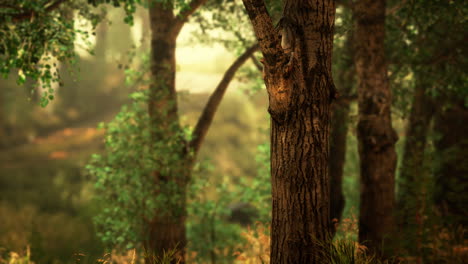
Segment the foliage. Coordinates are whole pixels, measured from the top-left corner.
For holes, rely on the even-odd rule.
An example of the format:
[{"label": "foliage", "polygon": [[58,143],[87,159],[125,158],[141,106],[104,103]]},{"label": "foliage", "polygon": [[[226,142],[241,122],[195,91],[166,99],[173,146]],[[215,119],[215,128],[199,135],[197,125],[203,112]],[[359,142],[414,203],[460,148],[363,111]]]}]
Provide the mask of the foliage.
[{"label": "foliage", "polygon": [[237,197],[242,197],[240,201],[250,203],[258,210],[258,221],[265,223],[271,221],[271,196],[270,163],[270,144],[265,144],[258,145],[256,160],[258,168],[257,175],[253,179],[249,180],[245,178],[240,179],[241,186],[238,191]]},{"label": "foliage", "polygon": [[76,9],[76,19],[83,19],[91,22],[94,28],[102,17],[104,13],[91,10],[88,5],[83,5],[83,0],[69,1],[66,7],[60,7],[60,1],[42,1],[20,0],[0,6],[0,72],[4,78],[8,77],[12,71],[16,73],[18,85],[24,84],[28,78],[39,83],[45,91],[40,102],[42,106],[46,106],[50,100],[54,99],[52,83],[60,81],[60,75],[57,68],[57,61],[75,63],[77,59],[74,48],[74,42],[79,37],[89,44],[88,38],[93,33],[74,28],[74,13]]},{"label": "foliage", "polygon": [[[235,203],[241,202],[250,204],[257,209],[253,216],[256,223],[255,227],[262,235],[264,231],[259,231],[265,222],[269,222],[271,217],[271,190],[269,168],[269,144],[263,144],[258,147],[257,162],[259,168],[257,176],[250,181],[245,178],[240,178],[240,183],[233,188],[231,188],[224,182],[216,186],[215,195],[216,199],[210,199],[204,191],[212,181],[208,179],[206,171],[209,170],[206,163],[202,166],[198,168],[198,172],[195,173],[195,179],[191,187],[191,198],[189,204],[188,232],[188,236],[190,243],[189,250],[196,254],[193,258],[199,262],[208,260],[214,257],[219,261],[228,261],[229,264],[234,258],[235,251],[240,256],[251,255],[248,250],[253,250],[257,252],[263,252],[263,247],[256,249],[239,248],[239,245],[246,245],[245,242],[251,242],[251,230],[249,226],[247,231],[242,231],[239,225],[230,223],[226,221],[230,214],[229,206]],[[249,243],[248,246],[255,246]]]},{"label": "foliage", "polygon": [[[103,209],[95,218],[98,229],[98,234],[106,244],[122,248],[131,248],[140,246],[140,242],[145,240],[148,233],[145,229],[149,220],[153,218],[157,209],[160,214],[167,214],[166,208],[178,208],[178,202],[181,198],[177,184],[173,181],[161,182],[157,183],[152,172],[157,171],[162,174],[161,177],[169,176],[169,174],[181,177],[185,175],[182,171],[185,167],[185,160],[181,159],[180,151],[184,149],[185,140],[190,136],[189,130],[184,130],[175,125],[169,128],[174,133],[168,133],[157,128],[150,128],[150,121],[144,104],[147,99],[147,92],[136,92],[131,95],[133,102],[130,106],[124,106],[121,111],[111,123],[102,126],[106,130],[104,155],[93,155],[91,161],[86,167],[88,171],[93,177],[95,184],[96,199],[101,205]],[[153,134],[164,135],[163,140],[153,141]],[[160,194],[159,190],[164,190],[165,195]]]},{"label": "foliage", "polygon": [[319,254],[322,254],[325,260],[324,263],[331,264],[385,264],[400,263],[397,259],[382,260],[378,258],[374,255],[369,255],[367,252],[368,249],[364,246],[354,241],[346,239],[336,239],[338,240],[322,242],[318,241],[317,242],[321,248]]},{"label": "foliage", "polygon": [[147,8],[151,6],[156,3],[161,3],[167,8],[176,11],[176,15],[180,16],[182,12],[186,11],[190,8],[189,4],[190,0],[130,0],[87,0],[88,3],[95,7],[104,4],[111,4],[115,7],[121,7],[125,10],[126,14],[124,21],[129,24],[133,26],[134,18],[134,14],[137,8],[137,4]]},{"label": "foliage", "polygon": [[223,183],[216,185],[215,193],[216,199],[208,197],[206,190],[210,183],[207,172],[209,168],[206,162],[203,166],[199,164],[193,176],[194,180],[190,187],[188,207],[187,235],[189,242],[189,250],[192,260],[197,263],[203,262],[214,258],[219,262],[223,263],[232,261],[232,255],[235,249],[235,245],[241,242],[240,235],[240,226],[226,221],[229,215],[229,205],[236,199],[235,194],[229,190],[227,184]]},{"label": "foliage", "polygon": [[261,263],[270,263],[270,230],[269,225],[258,222],[252,228],[250,227],[245,231],[240,234],[245,239],[247,243],[241,246],[234,254],[236,257],[236,261],[240,263],[252,264]]},{"label": "foliage", "polygon": [[[74,45],[77,39],[83,40],[89,52],[93,53],[89,39],[90,35],[95,35],[94,31],[97,25],[102,20],[107,8],[101,4],[111,3],[116,7],[122,6],[126,14],[124,21],[128,24],[133,25],[134,15],[138,4],[148,7],[148,1],[136,0],[58,0],[54,1],[42,0],[38,1],[32,0],[15,0],[0,4],[0,73],[3,78],[8,78],[13,72],[18,84],[22,85],[29,79],[38,84],[44,89],[40,103],[44,108],[54,97],[53,83],[58,83],[62,85],[61,75],[57,66],[57,62],[75,64],[78,59]],[[157,2],[162,3],[175,10],[179,14],[189,8],[188,0],[152,0],[149,5]],[[92,31],[82,30],[74,27],[74,21],[87,20],[92,24]],[[93,8],[101,5],[101,9]]]},{"label": "foliage", "polygon": [[428,1],[418,0],[411,0],[397,6],[396,11],[388,16],[387,28],[387,51],[389,55],[391,78],[398,85],[394,85],[397,109],[402,109],[404,113],[408,111],[411,97],[407,96],[411,91],[415,81],[419,81],[427,87],[425,92],[437,98],[449,92],[453,92],[468,103],[468,89],[466,89],[467,77],[465,70],[468,66],[467,52],[465,35],[468,13],[468,4],[464,1],[456,1],[432,0]]},{"label": "foliage", "polygon": [[249,20],[244,7],[241,1],[219,0],[210,0],[203,7],[194,14],[191,19],[199,25],[194,32],[194,36],[198,42],[206,44],[217,43],[221,43],[229,50],[235,50],[239,53],[243,52],[244,49],[256,42],[256,39],[251,28]]}]

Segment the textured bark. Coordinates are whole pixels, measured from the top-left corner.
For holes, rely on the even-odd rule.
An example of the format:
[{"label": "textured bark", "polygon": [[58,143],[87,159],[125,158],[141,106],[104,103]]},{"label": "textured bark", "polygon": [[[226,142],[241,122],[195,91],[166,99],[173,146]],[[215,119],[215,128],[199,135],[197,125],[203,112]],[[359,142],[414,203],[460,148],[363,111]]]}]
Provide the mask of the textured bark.
[{"label": "textured bark", "polygon": [[435,116],[434,128],[439,138],[435,142],[435,146],[438,157],[438,168],[435,173],[435,191],[434,195],[435,203],[440,212],[445,225],[453,230],[461,225],[464,231],[468,226],[468,211],[467,207],[468,201],[468,141],[467,137],[468,133],[468,109],[465,104],[464,99],[460,99],[455,93],[444,103],[449,106],[444,109],[440,106]]},{"label": "textured bark", "polygon": [[357,130],[359,146],[361,183],[359,233],[359,242],[368,246],[370,250],[378,255],[383,254],[381,245],[387,245],[388,237],[394,229],[394,182],[396,162],[395,144],[397,140],[397,135],[392,127],[391,114],[391,92],[388,79],[384,45],[385,31],[385,0],[362,0],[355,3],[353,14],[356,22],[355,37],[356,52],[355,57],[355,63],[358,80],[358,92],[359,118]]},{"label": "textured bark", "polygon": [[267,12],[263,1],[243,0],[244,4],[251,20],[264,57],[264,78],[269,96],[269,112],[271,116],[271,165],[272,187],[271,263],[323,263],[323,256],[320,256],[320,244],[326,244],[330,237],[331,225],[329,217],[329,184],[328,173],[330,104],[334,95],[334,87],[331,75],[331,59],[335,8],[334,1],[320,1],[290,0],[285,2],[282,28],[288,27],[294,39],[289,40],[292,54],[281,48],[281,40],[275,29]]},{"label": "textured bark", "polygon": [[397,208],[398,212],[397,217],[397,221],[400,233],[405,235],[401,239],[401,243],[410,253],[415,253],[421,245],[422,220],[423,214],[425,195],[424,183],[429,179],[424,178],[425,172],[424,164],[425,150],[427,142],[427,136],[433,113],[432,101],[430,96],[424,92],[428,86],[423,83],[423,76],[416,75],[416,85],[410,114],[407,126],[405,143],[400,175]]},{"label": "textured bark", "polygon": [[[330,219],[340,221],[345,204],[345,202],[342,187],[343,173],[346,153],[346,143],[348,128],[350,107],[348,102],[339,103],[339,101],[333,105],[331,126],[330,143],[330,159],[329,163],[330,185]],[[346,98],[350,96],[353,88],[355,72],[352,58],[354,53],[353,46],[353,36],[352,31],[348,31],[344,45],[343,64],[342,64],[338,73],[337,82],[339,89],[340,98]]]}]

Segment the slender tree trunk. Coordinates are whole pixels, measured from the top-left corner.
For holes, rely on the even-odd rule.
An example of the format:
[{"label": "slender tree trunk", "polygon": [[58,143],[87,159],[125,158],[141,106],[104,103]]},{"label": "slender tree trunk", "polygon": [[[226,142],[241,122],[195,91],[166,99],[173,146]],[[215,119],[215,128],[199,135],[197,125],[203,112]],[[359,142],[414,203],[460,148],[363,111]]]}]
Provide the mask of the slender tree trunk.
[{"label": "slender tree trunk", "polygon": [[397,205],[398,213],[398,224],[400,231],[405,236],[400,239],[400,244],[406,248],[413,255],[421,245],[421,232],[417,232],[423,229],[422,222],[425,196],[425,185],[428,179],[425,177],[426,171],[424,167],[425,151],[427,140],[427,136],[433,112],[432,101],[429,95],[425,93],[427,86],[423,81],[423,76],[416,75],[416,85],[409,120],[407,126],[405,143],[399,182],[398,201]]},{"label": "slender tree trunk", "polygon": [[435,174],[435,190],[434,195],[435,203],[440,212],[445,225],[453,230],[461,226],[465,231],[468,226],[468,212],[467,208],[468,200],[468,141],[467,137],[468,133],[468,109],[463,98],[461,100],[456,93],[447,99],[446,104],[442,104],[447,108],[439,107],[436,112],[434,126],[438,139],[435,140],[435,146],[438,157],[438,165]]},{"label": "slender tree trunk", "polygon": [[244,4],[251,20],[264,57],[264,77],[269,96],[269,112],[271,116],[271,157],[272,191],[271,263],[323,263],[324,258],[320,254],[320,244],[326,244],[330,236],[331,226],[329,210],[330,205],[328,169],[330,112],[330,104],[334,95],[334,86],[331,74],[331,56],[333,45],[333,34],[335,7],[333,1],[289,0],[285,2],[283,17],[279,25],[282,35],[283,44],[273,25],[262,0],[243,0]]},{"label": "slender tree trunk", "polygon": [[394,207],[394,182],[396,162],[395,142],[397,141],[397,135],[392,127],[391,114],[391,106],[392,100],[387,73],[387,65],[385,57],[384,41],[385,35],[385,0],[362,0],[355,3],[354,12],[354,18],[356,22],[355,41],[356,48],[355,61],[357,75],[359,79],[358,90],[359,118],[357,130],[359,146],[361,183],[359,231],[359,242],[368,246],[371,251],[379,255],[383,253],[382,246],[387,244],[387,237],[393,231],[394,223],[393,211]]},{"label": "slender tree trunk", "polygon": [[[153,79],[151,84],[148,105],[148,111],[150,116],[153,142],[165,141],[176,133],[179,125],[177,98],[175,83],[176,64],[175,55],[178,32],[173,30],[175,18],[173,10],[161,3],[154,2],[149,9],[150,23],[152,32],[151,43],[151,74]],[[177,185],[175,194],[163,187],[155,195],[169,196],[174,195],[179,195],[179,200],[176,208],[160,208],[150,223],[148,240],[145,244],[147,255],[147,263],[154,263],[154,257],[160,258],[166,252],[177,250],[177,258],[183,261],[186,244],[185,223],[186,213],[185,198],[187,178],[189,177],[189,170],[182,170],[187,173],[183,175],[173,175],[174,171],[163,173],[156,170],[153,174],[157,186],[164,186],[170,181],[175,181]]]},{"label": "slender tree trunk", "polygon": [[[340,221],[345,204],[342,186],[343,174],[346,152],[346,144],[348,128],[350,107],[349,102],[339,100],[333,105],[332,114],[330,141],[330,160],[329,164],[330,178],[330,219]],[[344,49],[342,61],[337,79],[339,90],[340,98],[350,97],[353,88],[355,72],[353,62],[353,36],[352,31],[348,31],[344,45]]]}]

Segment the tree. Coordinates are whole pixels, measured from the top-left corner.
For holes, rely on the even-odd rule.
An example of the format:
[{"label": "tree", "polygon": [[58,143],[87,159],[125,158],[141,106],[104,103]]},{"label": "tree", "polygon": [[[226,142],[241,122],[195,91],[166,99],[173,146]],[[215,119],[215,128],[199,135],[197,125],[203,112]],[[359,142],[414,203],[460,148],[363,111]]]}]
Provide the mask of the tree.
[{"label": "tree", "polygon": [[282,33],[282,38],[273,24],[264,2],[260,0],[243,0],[264,57],[264,79],[269,97],[269,111],[271,118],[271,160],[272,194],[271,255],[270,263],[322,263],[318,244],[325,241],[329,238],[331,227],[329,216],[329,190],[328,173],[330,105],[335,95],[335,90],[331,73],[331,55],[332,51],[335,8],[334,1],[326,1],[288,0],[284,2],[283,15],[278,25]]},{"label": "tree", "polygon": [[377,254],[383,254],[382,247],[393,230],[394,222],[393,216],[394,202],[394,185],[396,162],[395,144],[397,140],[397,136],[392,126],[391,111],[392,97],[387,74],[387,66],[384,43],[385,37],[385,24],[386,0],[373,1],[367,0],[362,0],[355,3],[353,10],[355,22],[355,65],[358,78],[358,95],[359,117],[357,131],[359,144],[361,183],[359,230],[359,242],[364,244]]},{"label": "tree", "polygon": [[[175,84],[175,72],[176,68],[175,57],[176,41],[179,34],[188,17],[207,0],[193,0],[188,4],[188,8],[182,9],[180,13],[175,15],[172,4],[154,3],[149,7],[150,23],[152,32],[151,45],[151,69],[152,81],[150,88],[148,107],[152,128],[163,129],[163,133],[152,131],[153,141],[162,141],[167,135],[171,136],[178,130],[179,122]],[[178,153],[185,161],[184,175],[171,175],[170,171],[166,176],[158,170],[153,172],[156,182],[162,182],[175,181],[178,186],[180,198],[178,206],[167,215],[156,214],[150,222],[151,227],[149,238],[145,246],[150,251],[160,256],[165,251],[176,248],[180,249],[182,257],[186,243],[185,227],[186,209],[186,188],[194,162],[194,158],[198,152],[217,108],[226,89],[235,72],[253,53],[257,49],[254,45],[240,57],[226,73],[222,81],[208,102],[193,132],[193,139]]]},{"label": "tree", "polygon": [[[120,197],[109,207],[118,209],[108,211],[101,215],[102,231],[104,239],[111,239],[106,234],[106,230],[118,236],[113,242],[122,243],[126,241],[126,235],[142,243],[147,254],[146,259],[147,263],[154,263],[153,257],[160,257],[166,252],[177,251],[177,260],[184,262],[185,249],[187,243],[185,226],[187,213],[186,199],[188,185],[196,158],[215,113],[228,86],[237,71],[253,54],[259,48],[255,44],[246,49],[226,71],[221,81],[209,99],[190,137],[186,137],[186,130],[180,124],[175,83],[176,63],[175,59],[176,43],[180,31],[191,15],[206,1],[202,0],[195,0],[178,7],[179,2],[152,2],[149,6],[150,28],[151,26],[150,85],[146,99],[148,119],[138,106],[135,114],[124,111],[117,121],[135,119],[135,124],[122,125],[120,129],[111,124],[108,128],[109,134],[107,157],[96,157],[94,165],[89,167],[92,173],[96,175],[100,187],[107,192],[103,194],[104,199],[115,197]],[[126,190],[127,186],[119,180],[123,178],[134,179],[141,193],[130,194],[126,191],[120,194],[118,190]],[[140,219],[134,221],[135,225],[119,222],[112,222],[112,218],[118,218],[122,221],[127,221],[128,217],[136,217]],[[124,234],[120,240],[118,234],[121,230]],[[136,237],[132,237],[135,230],[139,231]],[[115,138],[119,138],[116,144]],[[132,146],[127,144],[133,142]]]},{"label": "tree", "polygon": [[[88,169],[96,178],[97,191],[105,209],[97,218],[100,235],[105,242],[122,247],[133,247],[142,242],[147,255],[146,263],[152,263],[166,252],[175,251],[177,256],[173,261],[184,261],[184,255],[187,242],[186,237],[186,202],[187,190],[195,160],[216,111],[229,84],[237,70],[258,48],[254,45],[246,50],[228,69],[206,104],[193,133],[188,136],[186,128],[177,123],[169,123],[162,107],[160,116],[152,117],[142,105],[148,105],[148,100],[156,100],[148,90],[147,97],[138,93],[131,95],[135,100],[129,111],[125,109],[107,126],[106,147],[106,155],[102,156],[95,155]],[[158,94],[165,91],[158,89]]]},{"label": "tree", "polygon": [[[171,157],[176,157],[175,167],[157,166],[155,161],[148,184],[154,188],[151,194],[158,198],[163,197],[171,202],[164,205],[168,208],[155,207],[150,219],[144,219],[147,233],[143,243],[148,254],[147,262],[153,262],[152,255],[159,256],[170,250],[178,249],[182,262],[186,243],[185,231],[186,203],[185,199],[187,185],[195,159],[218,106],[229,84],[237,70],[258,48],[255,44],[251,46],[229,67],[215,91],[210,98],[196,126],[192,136],[189,140],[180,135],[185,133],[179,122],[175,77],[176,68],[175,53],[177,36],[188,19],[207,0],[194,0],[190,1],[179,0],[175,1],[148,1],[148,7],[151,27],[150,86],[147,99],[147,109],[151,140],[147,143],[154,153],[158,153],[158,147],[165,144],[171,146]],[[73,55],[74,28],[69,16],[61,16],[57,9],[65,2],[72,4],[72,9],[89,10],[90,7],[79,1],[58,0],[54,1],[24,1],[6,4],[3,10],[5,15],[0,22],[4,30],[0,32],[6,34],[5,43],[9,50],[0,49],[0,55],[5,57],[6,64],[0,65],[5,74],[18,67],[21,83],[27,77],[43,81],[50,86],[50,82],[59,81],[58,74],[53,74],[51,65],[45,65],[46,72],[42,72],[40,61],[55,55],[61,61],[69,60]],[[112,2],[115,6],[123,5],[127,13],[126,22],[132,25],[137,3],[147,4],[145,1],[121,0],[90,0],[85,2],[95,5]],[[29,43],[33,50],[22,50],[17,48],[18,43]],[[112,193],[112,197],[118,197],[117,202],[128,199],[124,194]],[[109,166],[103,168],[103,172],[91,166],[91,170],[107,174],[111,171]],[[27,34],[28,29],[38,39],[30,43]],[[14,22],[21,22],[19,27],[13,26],[16,31],[10,30]],[[42,23],[45,31],[37,30],[38,23]],[[95,26],[97,18],[89,14]],[[109,131],[114,137],[117,131]],[[111,148],[118,146],[109,142]],[[115,240],[122,242],[119,235]],[[58,16],[60,23],[54,23]],[[44,46],[48,49],[37,49]],[[113,230],[119,227],[108,227]],[[31,57],[35,60],[25,60]],[[54,92],[49,89],[48,94]],[[119,174],[118,170],[112,172]],[[66,50],[65,54],[59,53]],[[126,131],[135,133],[138,131]]]},{"label": "tree", "polygon": [[468,213],[466,206],[468,202],[468,197],[466,194],[468,175],[467,155],[468,141],[466,138],[468,131],[468,108],[463,100],[458,99],[457,96],[449,97],[450,105],[445,109],[439,109],[435,115],[434,126],[435,131],[439,133],[439,137],[435,141],[435,146],[437,153],[437,157],[438,165],[435,171],[435,185],[434,202],[443,219],[442,223],[447,227],[453,230],[464,230],[468,225],[467,217]]}]

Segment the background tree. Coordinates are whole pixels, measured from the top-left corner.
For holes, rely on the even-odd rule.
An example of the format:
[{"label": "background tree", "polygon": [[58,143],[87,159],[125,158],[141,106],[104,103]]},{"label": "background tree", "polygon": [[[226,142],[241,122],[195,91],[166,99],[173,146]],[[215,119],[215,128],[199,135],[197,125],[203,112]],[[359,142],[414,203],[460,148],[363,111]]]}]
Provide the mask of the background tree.
[{"label": "background tree", "polygon": [[[153,141],[169,143],[180,129],[175,88],[175,42],[180,31],[190,15],[206,1],[177,1],[169,2],[151,1],[149,5],[149,10],[152,33],[151,46],[152,44],[151,68],[152,78],[148,100],[148,111],[151,117]],[[146,245],[148,251],[160,253],[169,248],[174,249],[177,243],[181,248],[185,248],[185,204],[184,200],[186,186],[189,175],[185,175],[178,178],[180,188],[159,188],[164,191],[170,189],[176,193],[168,191],[166,197],[173,195],[172,199],[176,201],[171,215],[155,214],[154,219],[150,219],[150,235]],[[244,53],[247,54],[239,58],[226,73],[222,81],[211,98],[195,129],[194,136],[189,142],[181,142],[177,141],[180,145],[176,152],[183,157],[183,166],[186,170],[174,172],[172,176],[176,178],[175,174],[187,174],[193,165],[195,156],[198,151],[218,105],[227,86],[237,70],[250,55],[257,49],[254,45]],[[45,23],[55,19],[55,13],[64,1],[33,3],[24,1],[15,5],[8,5],[6,14],[5,25],[10,26],[12,22],[22,21],[25,27],[34,27],[28,19],[33,18],[39,14],[44,18],[43,24],[48,31],[56,33],[61,30]],[[36,67],[40,59],[47,60],[49,55],[55,56],[62,61],[70,59],[73,54],[73,37],[68,47],[60,46],[62,51],[68,51],[69,57],[63,57],[58,53],[50,54],[47,50],[38,50],[29,51],[25,53],[38,57],[28,66]],[[87,1],[95,5],[111,2],[116,6],[123,5],[128,15],[125,19],[127,23],[132,24],[134,20],[132,14],[137,6],[135,1],[119,1]],[[168,182],[166,177],[171,177],[170,173],[164,173],[154,170],[152,174],[156,183]],[[70,29],[67,33],[74,33],[73,24],[70,20],[71,12],[61,12],[64,18],[63,25]],[[20,81],[28,77],[39,79],[41,72],[32,73],[21,68],[19,69]],[[45,79],[49,88],[51,83],[59,81],[59,74],[56,73],[54,78],[48,76],[53,74],[47,74]],[[43,106],[47,103],[53,90],[50,88],[43,99]],[[16,54],[4,53],[8,56],[18,55],[20,60],[23,52],[19,50]],[[75,6],[66,6],[70,10],[82,3],[77,1]],[[18,65],[7,65],[6,69],[10,70]],[[46,65],[46,69],[51,71],[55,69],[50,65]],[[12,38],[8,44],[12,44],[16,40]],[[94,25],[97,20],[92,16]],[[37,43],[39,47],[44,43]],[[71,94],[73,98],[73,92],[63,94]],[[23,28],[18,32],[24,32]],[[35,35],[37,31],[32,31]]]},{"label": "background tree", "polygon": [[[157,202],[143,207],[142,226],[144,230],[136,235],[142,238],[144,247],[148,255],[147,262],[152,263],[152,256],[162,256],[164,252],[175,249],[178,253],[178,258],[183,262],[186,243],[186,210],[187,189],[195,159],[218,106],[229,84],[238,68],[255,52],[257,46],[253,45],[244,52],[231,66],[208,101],[196,125],[192,136],[188,139],[184,137],[185,131],[180,122],[175,81],[176,63],[175,59],[176,41],[181,29],[188,19],[205,1],[194,0],[188,3],[178,2],[165,3],[159,2],[149,3],[149,13],[151,30],[150,83],[147,100],[149,120],[138,118],[137,122],[149,122],[148,134],[152,137],[139,143],[150,147],[154,152],[146,151],[143,145],[139,158],[149,154],[149,167],[153,166],[150,173],[143,167],[136,175],[142,181],[149,181],[151,190],[144,192],[147,196],[152,196]],[[109,161],[96,159],[103,162],[94,169],[99,177],[98,181],[108,178],[106,170],[100,172],[98,168],[106,168]],[[109,228],[115,232],[116,225],[105,221],[111,218],[113,211],[103,221],[110,226],[104,225],[104,229]],[[125,133],[133,134],[139,130],[125,130],[118,135],[124,138],[128,137]],[[129,145],[114,145],[109,141],[109,149],[122,149]],[[127,202],[144,201],[142,196],[133,197]],[[117,171],[114,171],[115,183],[108,183],[119,185]],[[111,162],[112,166],[119,166],[119,162]],[[108,195],[113,196],[119,194],[112,191]],[[104,184],[103,188],[107,189],[108,185]],[[152,175],[149,179],[147,174]]]},{"label": "background tree", "polygon": [[392,126],[391,111],[392,98],[387,73],[387,66],[384,43],[385,37],[385,20],[386,0],[370,1],[356,1],[353,10],[355,22],[355,65],[358,78],[358,94],[359,118],[357,130],[359,143],[361,186],[359,225],[359,242],[369,247],[372,252],[383,255],[382,246],[388,242],[387,238],[393,231],[394,223],[393,214],[395,194],[394,192],[396,161],[395,143],[398,137]]},{"label": "background tree", "polygon": [[317,253],[317,241],[324,241],[329,238],[331,228],[329,216],[328,145],[330,104],[334,96],[334,87],[331,75],[331,57],[335,8],[334,1],[284,1],[283,16],[277,27],[282,31],[282,40],[274,25],[263,0],[243,0],[244,4],[249,15],[264,58],[264,78],[269,96],[269,112],[271,116],[271,164],[272,188],[271,263],[318,263],[323,261]]},{"label": "background tree", "polygon": [[[459,151],[463,148],[463,140],[457,137],[459,131],[463,131],[463,125],[456,122],[463,120],[463,101],[468,90],[462,88],[466,74],[460,70],[466,66],[465,55],[467,49],[457,48],[464,40],[464,22],[460,19],[467,11],[467,4],[439,1],[411,1],[399,5],[389,23],[390,40],[388,42],[392,44],[391,60],[394,64],[391,69],[400,80],[406,76],[411,76],[410,86],[413,90],[401,89],[401,83],[396,82],[397,94],[396,106],[407,105],[407,93],[412,91],[413,95],[406,130],[402,162],[398,184],[398,223],[404,236],[400,240],[407,254],[425,256],[423,245],[429,238],[425,230],[431,229],[427,222],[427,215],[431,213],[433,180],[435,180],[435,190],[436,204],[443,204],[445,199],[454,199],[455,204],[461,204],[466,199],[461,192],[463,177],[463,153]],[[442,173],[444,164],[451,164],[453,171],[447,174]],[[461,210],[455,210],[459,220],[467,216]],[[449,147],[449,138],[457,142],[458,147]],[[455,122],[458,130],[446,130],[453,123],[449,119]],[[435,143],[435,158],[431,151],[432,143]],[[450,214],[443,215],[443,219],[451,219]],[[453,151],[444,152],[442,145]],[[459,117],[451,117],[455,112],[459,113]],[[448,94],[457,94],[458,100]],[[457,161],[457,166],[447,160]],[[456,190],[457,195],[447,190]],[[432,157],[436,162],[429,162]],[[448,109],[459,109],[459,112]],[[447,212],[447,207],[441,211]],[[432,172],[436,172],[433,179]],[[436,122],[431,126],[432,120]],[[433,127],[434,133],[430,132]]]}]

